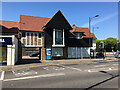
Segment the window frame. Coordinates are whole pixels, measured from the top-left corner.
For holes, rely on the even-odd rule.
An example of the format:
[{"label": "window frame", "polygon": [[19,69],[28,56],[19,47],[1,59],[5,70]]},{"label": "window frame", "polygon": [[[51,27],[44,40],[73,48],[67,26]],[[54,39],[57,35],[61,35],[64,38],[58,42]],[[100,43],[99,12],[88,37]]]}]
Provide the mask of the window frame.
[{"label": "window frame", "polygon": [[79,39],[83,38],[82,35],[82,33],[76,33],[76,38]]},{"label": "window frame", "polygon": [[53,43],[52,47],[65,47],[65,43],[64,40],[65,42],[64,36],[65,38],[64,33],[64,29],[61,30],[63,34],[62,33],[63,38],[62,38],[63,40],[63,44],[59,45],[61,44],[55,44],[55,40],[56,30],[60,30],[59,29],[55,29],[54,27],[53,32]]},{"label": "window frame", "polygon": [[[52,48],[52,56],[57,56],[58,58],[59,56],[63,56],[63,48]],[[56,49],[57,55],[55,54],[55,49]],[[59,55],[58,52],[61,51],[61,54]],[[60,49],[60,50],[57,49]],[[57,50],[58,50],[58,51]]]}]

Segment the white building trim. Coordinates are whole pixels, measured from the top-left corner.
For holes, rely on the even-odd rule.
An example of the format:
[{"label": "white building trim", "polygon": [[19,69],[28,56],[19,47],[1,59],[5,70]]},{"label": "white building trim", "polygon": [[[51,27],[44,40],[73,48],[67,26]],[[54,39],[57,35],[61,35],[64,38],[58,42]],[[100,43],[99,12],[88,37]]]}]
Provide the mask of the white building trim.
[{"label": "white building trim", "polygon": [[64,36],[65,38],[64,33],[64,28],[63,31],[63,45],[65,45],[64,39],[65,41]]},{"label": "white building trim", "polygon": [[37,33],[37,46],[38,44],[39,33]]},{"label": "white building trim", "polygon": [[31,31],[29,34],[29,45],[31,45]]},{"label": "white building trim", "polygon": [[53,29],[53,45],[55,45],[55,29]]},{"label": "white building trim", "polygon": [[33,34],[33,47],[35,44],[35,31]]},{"label": "white building trim", "polygon": [[42,45],[25,45],[25,47],[42,47]]},{"label": "white building trim", "polygon": [[24,45],[27,45],[27,32],[25,33],[26,35],[26,44]]},{"label": "white building trim", "polygon": [[52,47],[65,47],[65,45],[52,45]]},{"label": "white building trim", "polygon": [[[55,44],[55,38],[56,36],[55,35],[57,35],[58,38],[58,32],[55,32],[55,29],[53,29],[53,44],[52,47],[65,47],[65,39],[64,39],[65,36],[64,36],[64,29],[63,29],[63,37],[62,37],[63,38],[63,45],[57,45]],[[57,34],[56,34],[57,33]]]},{"label": "white building trim", "polygon": [[41,33],[41,47],[42,45],[42,31]]}]

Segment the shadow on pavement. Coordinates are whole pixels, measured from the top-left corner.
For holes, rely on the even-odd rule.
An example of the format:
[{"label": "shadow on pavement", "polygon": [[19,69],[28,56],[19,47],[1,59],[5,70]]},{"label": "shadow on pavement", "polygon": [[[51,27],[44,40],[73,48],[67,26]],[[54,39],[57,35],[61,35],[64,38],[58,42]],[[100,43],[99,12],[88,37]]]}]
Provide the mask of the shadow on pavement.
[{"label": "shadow on pavement", "polygon": [[105,80],[93,85],[89,87],[84,89],[84,90],[88,90],[93,88],[94,87],[106,82],[117,77],[119,77],[119,75],[114,75],[116,76],[113,76]]},{"label": "shadow on pavement", "polygon": [[22,60],[17,62],[16,65],[27,64],[37,63],[41,63],[40,59],[22,59]]}]

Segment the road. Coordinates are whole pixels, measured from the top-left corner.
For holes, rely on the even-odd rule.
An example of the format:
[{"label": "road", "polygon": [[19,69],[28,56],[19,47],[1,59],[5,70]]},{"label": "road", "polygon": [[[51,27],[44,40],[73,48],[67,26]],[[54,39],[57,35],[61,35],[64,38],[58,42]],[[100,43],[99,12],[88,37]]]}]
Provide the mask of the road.
[{"label": "road", "polygon": [[95,88],[118,88],[118,62],[116,61],[108,61],[106,62],[101,62],[83,63],[63,65],[53,65],[37,67],[30,68],[19,70],[10,71],[2,72],[1,77],[2,80],[3,78],[2,84],[2,88],[82,88],[86,89]]}]

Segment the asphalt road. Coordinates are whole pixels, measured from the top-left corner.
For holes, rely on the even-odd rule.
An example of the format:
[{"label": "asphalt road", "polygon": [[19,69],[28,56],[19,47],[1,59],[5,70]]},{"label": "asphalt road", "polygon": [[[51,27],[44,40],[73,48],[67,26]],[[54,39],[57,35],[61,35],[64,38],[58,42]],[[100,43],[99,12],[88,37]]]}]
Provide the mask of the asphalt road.
[{"label": "asphalt road", "polygon": [[2,72],[1,76],[2,82],[2,88],[84,88],[88,89],[95,88],[118,88],[118,62],[110,61],[112,62],[102,62],[86,63],[82,64],[78,63],[79,64],[60,65],[54,65],[37,67],[24,69],[22,70],[18,70]]}]

